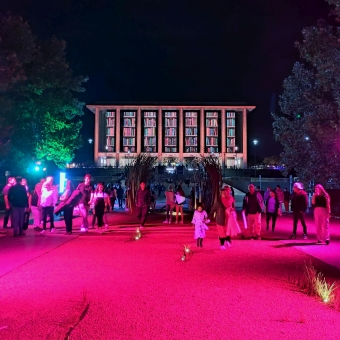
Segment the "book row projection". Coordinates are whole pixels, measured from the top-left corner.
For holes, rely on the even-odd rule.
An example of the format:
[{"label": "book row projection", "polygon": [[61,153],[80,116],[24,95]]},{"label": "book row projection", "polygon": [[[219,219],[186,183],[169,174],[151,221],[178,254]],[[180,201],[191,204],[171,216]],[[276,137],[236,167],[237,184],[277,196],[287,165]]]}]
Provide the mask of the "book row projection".
[{"label": "book row projection", "polygon": [[[140,151],[148,153],[158,153],[159,139],[161,137],[162,153],[179,153],[179,110],[162,110],[161,121],[159,121],[159,115],[157,110],[141,110],[141,118],[140,137],[137,141],[137,110],[120,110],[120,124],[118,132],[116,128],[117,121],[116,110],[111,111],[106,111],[105,117],[106,121],[105,130],[106,151],[111,152],[116,152],[116,138],[120,138],[120,152],[129,153],[137,153],[137,143],[140,143]],[[206,153],[220,153],[222,140],[226,143],[226,148],[227,152],[234,152],[236,135],[235,131],[236,123],[235,111],[225,111],[226,135],[223,139],[221,135],[221,111],[204,111],[203,117],[199,110],[195,111],[187,111],[183,110],[183,153],[200,153],[202,149]],[[202,138],[201,140],[202,131],[204,134],[204,144],[201,149]],[[161,123],[161,129],[158,127]],[[204,120],[202,124],[201,119]]]}]

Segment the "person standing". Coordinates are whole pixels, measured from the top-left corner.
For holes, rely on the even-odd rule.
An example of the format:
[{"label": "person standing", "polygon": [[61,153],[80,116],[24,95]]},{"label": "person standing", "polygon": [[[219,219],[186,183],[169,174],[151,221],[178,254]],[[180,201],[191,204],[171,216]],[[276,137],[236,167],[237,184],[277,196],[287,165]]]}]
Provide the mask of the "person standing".
[{"label": "person standing", "polygon": [[296,234],[298,221],[300,220],[303,228],[303,239],[307,240],[307,227],[304,219],[304,215],[306,210],[308,206],[308,196],[306,192],[304,190],[303,184],[299,182],[295,182],[293,186],[293,194],[291,203],[291,207],[293,214],[293,233],[290,238],[291,239],[296,239]]},{"label": "person standing", "polygon": [[140,221],[140,228],[143,228],[145,224],[150,204],[150,199],[151,195],[149,190],[146,187],[145,181],[140,183],[140,187],[137,191],[135,204],[136,202],[137,217]]},{"label": "person standing", "polygon": [[3,189],[2,193],[4,197],[5,209],[6,209],[5,212],[3,226],[4,229],[9,228],[8,226],[8,222],[10,217],[11,211],[10,202],[9,204],[8,195],[9,189],[16,184],[16,179],[13,177],[9,177],[7,181],[7,183]]},{"label": "person standing", "polygon": [[13,236],[25,235],[23,229],[24,219],[25,213],[29,206],[28,202],[28,198],[27,194],[26,189],[21,183],[21,176],[14,179],[16,183],[9,188],[8,193],[8,199],[11,209],[11,224],[14,229]]},{"label": "person standing", "polygon": [[184,222],[183,207],[183,205],[185,201],[185,194],[183,189],[182,188],[181,184],[179,184],[177,188],[176,195],[175,194],[176,200],[175,206],[176,208],[176,218],[175,223],[178,224],[179,222],[179,212],[181,215],[181,224],[185,223]]},{"label": "person standing", "polygon": [[91,185],[91,176],[90,174],[86,174],[84,178],[84,182],[80,183],[77,188],[80,192],[81,192],[82,196],[79,203],[79,211],[82,217],[81,233],[82,232],[87,232],[88,230],[88,221],[89,205],[93,188]]},{"label": "person standing", "polygon": [[207,214],[203,207],[202,203],[198,203],[197,208],[197,209],[194,213],[193,218],[191,223],[193,223],[195,228],[194,235],[195,240],[196,239],[197,243],[197,247],[203,247],[203,238],[205,238],[206,234],[206,230],[210,230],[209,229],[206,224],[210,222],[208,218]]},{"label": "person standing", "polygon": [[261,213],[264,208],[263,203],[262,195],[258,192],[256,192],[253,184],[250,184],[248,187],[249,192],[245,196],[243,200],[243,204],[242,211],[247,217],[247,222],[251,240],[254,238],[260,241],[261,227]]},{"label": "person standing", "polygon": [[289,207],[290,197],[291,195],[287,188],[285,188],[284,191],[284,201],[285,213],[289,213]]},{"label": "person standing", "polygon": [[225,243],[229,248],[230,244],[230,240],[228,240],[227,233],[227,223],[228,223],[226,215],[226,209],[222,201],[225,191],[226,190],[222,189],[219,197],[212,207],[209,214],[209,218],[211,221],[215,214],[216,222],[216,227],[218,235],[220,242],[220,247],[221,251],[226,249]]},{"label": "person standing", "polygon": [[[64,218],[66,229],[66,234],[71,236],[72,232],[73,209],[74,209],[73,205],[67,206],[65,205],[63,209],[64,214]],[[64,193],[60,196],[60,201],[65,202],[71,197],[72,193],[74,190],[71,180],[67,180],[65,189]]]},{"label": "person standing", "polygon": [[117,190],[113,185],[110,190],[109,195],[110,203],[112,211],[114,210],[114,207],[117,196]]},{"label": "person standing", "polygon": [[45,233],[46,229],[47,219],[47,217],[49,217],[50,227],[50,232],[54,232],[54,206],[55,206],[57,202],[56,198],[55,189],[53,185],[53,178],[52,176],[48,176],[42,186],[41,201],[41,205],[43,217],[43,229],[40,233]]},{"label": "person standing", "polygon": [[277,197],[279,201],[279,208],[278,212],[281,216],[282,214],[282,206],[284,202],[284,194],[282,190],[281,189],[280,185],[277,185],[276,188],[275,192],[276,190]]},{"label": "person standing", "polygon": [[166,200],[165,205],[166,203],[166,220],[162,223],[168,223],[170,224],[172,219],[172,215],[173,209],[175,205],[173,187],[171,184],[168,186],[168,190],[165,191],[165,196]]},{"label": "person standing", "polygon": [[320,243],[325,242],[327,246],[330,242],[329,225],[329,219],[331,211],[330,199],[329,195],[320,183],[315,186],[315,192],[312,198],[312,204],[314,208],[314,217],[315,221],[316,229],[317,242]]},{"label": "person standing", "polygon": [[39,229],[40,231],[40,224],[42,223],[43,219],[42,214],[42,210],[40,205],[41,201],[42,184],[45,182],[45,179],[41,179],[41,181],[35,185],[34,191],[30,197],[30,207],[33,217],[33,221],[34,229],[38,231]]},{"label": "person standing", "polygon": [[[102,233],[101,227],[104,226],[105,214],[105,213],[110,205],[110,203],[109,196],[104,191],[104,187],[102,183],[98,183],[96,190],[92,196],[91,200],[91,204],[95,205],[94,206],[94,212],[92,224],[93,228],[95,224],[95,220],[97,219],[97,227],[98,225],[97,231],[101,233]],[[107,228],[107,223],[105,223],[105,227]]]},{"label": "person standing", "polygon": [[120,184],[117,190],[117,196],[119,208],[123,209],[123,204],[124,194],[125,196],[124,190]]},{"label": "person standing", "polygon": [[279,205],[279,201],[275,191],[271,189],[269,197],[265,203],[266,207],[266,230],[269,230],[269,225],[271,218],[272,220],[272,230],[274,233],[276,221],[278,216]]}]

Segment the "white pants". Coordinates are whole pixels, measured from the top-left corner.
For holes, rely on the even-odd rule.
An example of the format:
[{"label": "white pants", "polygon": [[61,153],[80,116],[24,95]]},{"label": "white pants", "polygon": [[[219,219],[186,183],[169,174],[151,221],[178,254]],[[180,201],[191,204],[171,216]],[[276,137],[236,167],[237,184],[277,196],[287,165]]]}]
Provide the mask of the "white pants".
[{"label": "white pants", "polygon": [[261,232],[261,213],[258,213],[254,214],[248,214],[247,217],[248,230],[249,230],[250,237],[253,237],[260,236]]},{"label": "white pants", "polygon": [[79,210],[80,214],[82,217],[82,223],[81,227],[88,229],[88,215],[89,207],[83,203],[79,203]]},{"label": "white pants", "polygon": [[316,234],[317,240],[322,241],[330,240],[329,227],[329,217],[327,211],[327,209],[322,207],[316,207],[314,210],[314,216],[316,228]]}]

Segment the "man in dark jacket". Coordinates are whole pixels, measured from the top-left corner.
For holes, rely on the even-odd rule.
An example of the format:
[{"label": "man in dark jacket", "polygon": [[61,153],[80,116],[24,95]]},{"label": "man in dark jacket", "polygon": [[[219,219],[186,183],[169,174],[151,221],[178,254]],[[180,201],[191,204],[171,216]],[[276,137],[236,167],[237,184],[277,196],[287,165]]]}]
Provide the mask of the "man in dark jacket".
[{"label": "man in dark jacket", "polygon": [[293,191],[294,191],[291,202],[291,208],[293,212],[293,233],[291,237],[289,238],[294,239],[296,239],[296,234],[298,221],[300,220],[303,228],[303,239],[307,239],[307,228],[306,224],[304,220],[304,214],[308,206],[308,197],[307,193],[303,190],[304,188],[302,183],[298,182],[296,182],[293,187]]},{"label": "man in dark jacket", "polygon": [[149,190],[146,188],[146,184],[143,182],[140,183],[140,187],[137,191],[136,198],[135,204],[136,202],[137,217],[140,221],[140,228],[143,228],[146,221],[147,213],[148,213],[151,199],[151,195]]},{"label": "man in dark jacket", "polygon": [[11,186],[8,192],[8,200],[10,204],[11,208],[11,223],[14,229],[13,236],[24,235],[23,228],[25,212],[28,208],[28,198],[27,194],[26,189],[21,183],[21,177],[17,177],[15,185]]},{"label": "man in dark jacket", "polygon": [[91,175],[87,174],[86,174],[84,178],[84,182],[79,184],[77,188],[80,192],[81,192],[82,196],[79,203],[79,210],[82,217],[81,233],[82,232],[87,232],[88,230],[88,220],[89,204],[91,197],[91,196],[93,189],[90,182],[91,182]]},{"label": "man in dark jacket", "polygon": [[247,222],[251,240],[254,238],[258,240],[262,239],[260,236],[261,230],[261,213],[264,207],[262,195],[257,191],[255,191],[255,187],[252,183],[248,187],[249,192],[245,196],[243,200],[243,204],[242,211],[247,217]]}]

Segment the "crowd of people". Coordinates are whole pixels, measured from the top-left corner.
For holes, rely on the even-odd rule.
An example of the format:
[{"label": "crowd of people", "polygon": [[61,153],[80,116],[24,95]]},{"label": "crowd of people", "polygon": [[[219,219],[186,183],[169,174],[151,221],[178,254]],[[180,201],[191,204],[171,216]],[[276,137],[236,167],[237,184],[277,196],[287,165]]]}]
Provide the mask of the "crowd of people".
[{"label": "crowd of people", "polygon": [[[118,204],[118,209],[124,209],[128,191],[119,183],[106,185],[99,183],[93,187],[91,183],[91,176],[86,174],[83,181],[74,189],[71,181],[67,180],[64,192],[59,198],[58,187],[53,184],[53,177],[49,176],[35,185],[34,190],[30,191],[24,178],[16,177],[9,177],[7,184],[3,190],[4,199],[6,208],[3,227],[8,228],[9,219],[14,230],[12,235],[17,236],[24,235],[27,228],[29,214],[32,212],[34,229],[44,234],[48,223],[50,232],[54,232],[54,216],[63,212],[66,230],[66,234],[72,234],[73,209],[77,207],[82,220],[80,232],[87,232],[89,228],[89,210],[93,212],[91,227],[96,229],[101,233],[103,229],[108,227],[106,212],[114,210],[116,200]],[[189,197],[189,208],[196,206],[191,223],[194,225],[194,237],[197,241],[197,246],[202,248],[210,220],[215,219],[221,250],[231,245],[231,237],[242,233],[237,221],[234,194],[231,187],[225,186],[221,191],[219,197],[208,214],[204,209],[203,205],[196,201],[197,193],[197,188],[192,187],[187,198],[180,182],[175,185],[170,184],[165,192],[165,201],[166,217],[164,223],[172,223],[173,211],[175,211],[175,224],[184,223],[183,203]],[[248,191],[243,198],[242,212],[243,220],[249,238],[261,240],[261,231],[262,213],[266,214],[266,230],[275,231],[277,218],[282,215],[284,207],[286,213],[292,210],[293,218],[293,227],[291,239],[296,239],[299,220],[303,230],[303,240],[308,238],[307,227],[304,217],[308,207],[308,196],[301,182],[295,182],[292,195],[287,189],[282,190],[278,184],[275,189],[268,188],[263,193],[251,183],[248,187]],[[330,244],[329,226],[330,209],[330,197],[322,185],[317,184],[311,202],[313,206],[316,227],[317,243]],[[154,192],[159,189],[163,190],[161,183],[148,186],[142,181],[135,197],[136,215],[140,223],[139,228],[144,227],[150,209],[155,209],[157,197]]]}]

